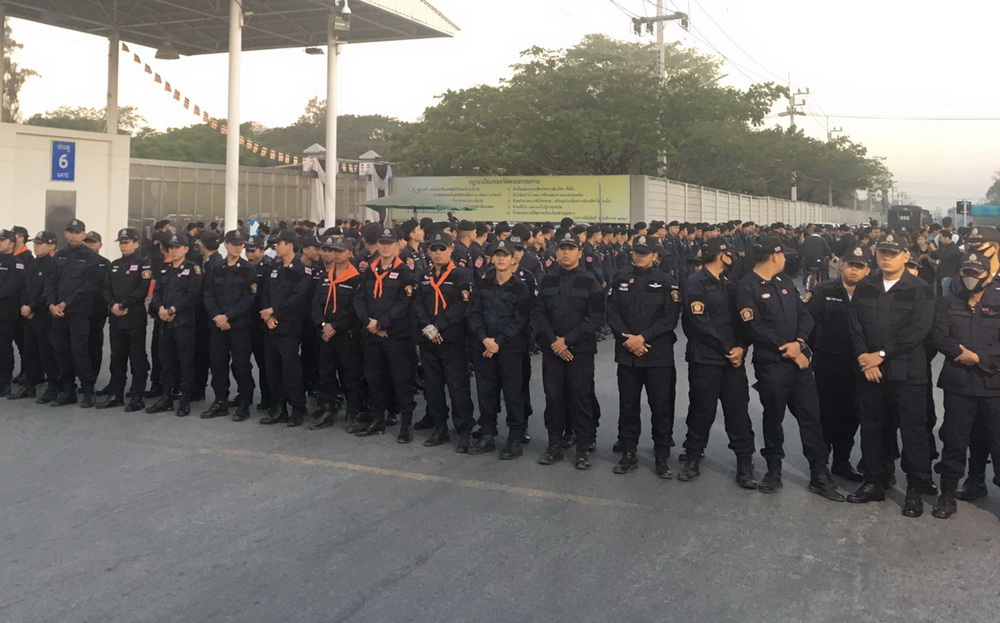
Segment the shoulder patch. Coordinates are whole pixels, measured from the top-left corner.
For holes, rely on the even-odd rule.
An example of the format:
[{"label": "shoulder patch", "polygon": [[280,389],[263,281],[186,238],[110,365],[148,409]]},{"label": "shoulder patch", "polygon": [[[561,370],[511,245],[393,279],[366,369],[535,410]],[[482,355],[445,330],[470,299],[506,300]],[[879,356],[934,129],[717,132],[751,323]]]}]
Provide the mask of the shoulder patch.
[{"label": "shoulder patch", "polygon": [[193,270],[194,274],[199,275],[202,273],[201,267],[199,265],[195,264],[193,268]]},{"label": "shoulder patch", "polygon": [[413,285],[406,285],[405,288],[406,295],[409,297],[412,297],[414,290],[415,289]]},{"label": "shoulder patch", "polygon": [[142,271],[141,276],[142,279],[151,279],[152,275],[152,271],[150,269],[146,269]]},{"label": "shoulder patch", "polygon": [[681,299],[679,290],[675,289],[671,289],[671,298],[674,303],[680,303]]},{"label": "shoulder patch", "polygon": [[813,293],[814,292],[811,291],[807,292],[803,300],[805,304],[806,303],[809,303],[813,297]]},{"label": "shoulder patch", "polygon": [[705,306],[703,302],[699,301],[692,301],[690,305],[691,313],[694,315],[700,315],[704,314]]},{"label": "shoulder patch", "polygon": [[751,322],[754,318],[754,314],[752,308],[744,308],[740,310],[740,315],[741,319],[745,322]]},{"label": "shoulder patch", "polygon": [[463,302],[469,302],[470,298],[470,291],[466,289],[462,289],[464,290],[461,290],[461,295]]},{"label": "shoulder patch", "polygon": [[250,287],[251,293],[256,294],[258,290],[258,284],[254,282],[250,284]]}]

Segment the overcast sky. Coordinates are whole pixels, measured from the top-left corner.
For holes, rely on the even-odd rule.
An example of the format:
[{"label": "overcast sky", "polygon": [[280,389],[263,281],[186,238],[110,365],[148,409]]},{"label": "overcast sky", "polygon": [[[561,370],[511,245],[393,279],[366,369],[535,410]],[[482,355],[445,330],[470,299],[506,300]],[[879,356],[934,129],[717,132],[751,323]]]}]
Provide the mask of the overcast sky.
[{"label": "overcast sky", "polygon": [[[960,0],[942,5],[900,0],[859,1],[797,0],[667,0],[667,11],[681,10],[692,16],[690,33],[673,23],[667,26],[667,39],[726,58],[724,84],[742,87],[768,80],[790,83],[794,89],[811,89],[799,126],[816,139],[826,137],[827,122],[868,147],[870,155],[885,157],[900,190],[929,209],[952,207],[956,199],[981,200],[1000,164],[1000,83],[993,76],[996,24],[1000,22],[1000,2]],[[529,46],[570,47],[588,33],[600,32],[625,40],[635,40],[628,14],[656,14],[653,0],[600,0],[430,0],[462,30],[454,39],[345,46],[341,59],[339,106],[341,113],[384,114],[412,122],[446,90],[499,81]],[[27,83],[20,96],[25,117],[61,106],[104,106],[107,40],[13,19],[14,37],[25,45],[15,59],[43,75]],[[275,127],[293,123],[313,96],[325,97],[325,56],[309,56],[297,50],[246,53],[243,66],[244,118]],[[226,116],[225,55],[184,58],[178,61],[155,61],[153,49],[133,48],[178,89],[217,118]],[[189,125],[195,121],[130,61],[121,63],[121,105],[133,105],[157,129]],[[767,124],[787,123],[787,119],[771,118]]]}]

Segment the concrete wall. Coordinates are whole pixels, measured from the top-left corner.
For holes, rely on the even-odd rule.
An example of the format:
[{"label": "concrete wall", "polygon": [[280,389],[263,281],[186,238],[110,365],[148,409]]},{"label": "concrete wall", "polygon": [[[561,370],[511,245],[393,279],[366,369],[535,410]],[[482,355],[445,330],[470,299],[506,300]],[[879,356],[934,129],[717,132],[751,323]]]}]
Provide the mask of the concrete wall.
[{"label": "concrete wall", "polygon": [[751,221],[768,224],[778,221],[795,226],[806,223],[817,222],[858,224],[868,222],[869,215],[884,222],[884,215],[877,211],[869,214],[866,204],[859,204],[859,210],[767,197],[759,197],[735,193],[647,176],[632,176],[630,184],[632,222],[657,220],[719,223],[732,220]]},{"label": "concrete wall", "polygon": [[[69,216],[83,220],[88,229],[97,231],[107,238],[126,222],[128,215],[129,159],[130,137],[12,124],[0,124],[0,227],[7,228],[18,224],[26,227],[32,235],[46,227],[46,209],[55,202],[65,207],[75,202],[75,210]],[[67,141],[75,144],[75,181],[52,181],[53,141]],[[48,224],[61,238],[67,212],[53,212],[53,221]]]}]

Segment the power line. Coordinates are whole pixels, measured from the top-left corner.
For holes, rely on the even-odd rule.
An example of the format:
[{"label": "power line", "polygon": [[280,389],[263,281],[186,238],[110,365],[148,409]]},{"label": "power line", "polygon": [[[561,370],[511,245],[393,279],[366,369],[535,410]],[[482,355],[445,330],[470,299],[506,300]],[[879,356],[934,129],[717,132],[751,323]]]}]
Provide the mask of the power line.
[{"label": "power line", "polygon": [[610,0],[611,4],[618,8],[622,12],[626,15],[630,17],[636,17],[634,18],[640,17],[638,14],[631,11],[623,6],[615,0]]},{"label": "power line", "polygon": [[883,115],[885,116],[871,115],[841,114],[829,114],[828,116],[832,118],[860,119],[879,120],[903,120],[926,121],[1000,121],[1000,116],[971,116],[967,117],[951,116],[901,116]]}]

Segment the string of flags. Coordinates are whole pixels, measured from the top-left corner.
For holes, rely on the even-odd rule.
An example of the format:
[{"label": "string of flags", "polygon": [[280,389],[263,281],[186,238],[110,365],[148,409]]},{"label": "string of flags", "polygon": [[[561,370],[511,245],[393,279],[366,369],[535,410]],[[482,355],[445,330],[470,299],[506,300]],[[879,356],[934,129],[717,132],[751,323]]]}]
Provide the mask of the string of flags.
[{"label": "string of flags", "polygon": [[[132,52],[132,59],[137,65],[141,66],[145,74],[151,75],[154,83],[163,85],[163,90],[187,110],[191,111],[194,116],[198,117],[214,131],[218,131],[222,135],[228,135],[229,131],[228,126],[214,118],[198,104],[192,104],[190,98],[186,97],[168,81],[162,78],[160,74],[155,72],[149,64],[144,62],[138,54]],[[245,148],[255,154],[279,163],[296,165],[300,165],[304,159],[262,145],[242,135],[238,138],[240,146]],[[123,42],[121,48],[123,53],[131,53],[130,48]]]}]

